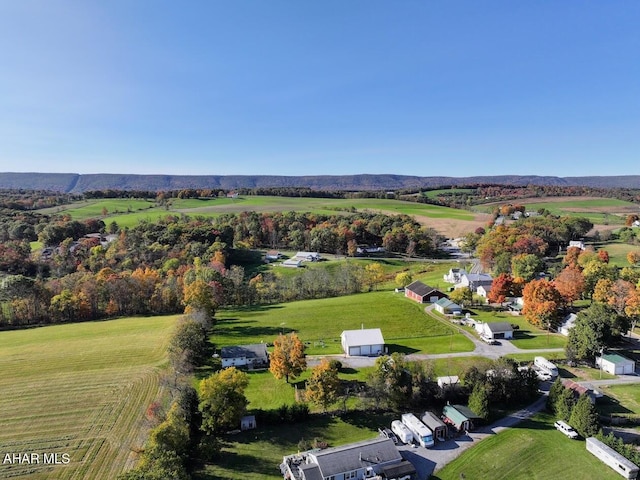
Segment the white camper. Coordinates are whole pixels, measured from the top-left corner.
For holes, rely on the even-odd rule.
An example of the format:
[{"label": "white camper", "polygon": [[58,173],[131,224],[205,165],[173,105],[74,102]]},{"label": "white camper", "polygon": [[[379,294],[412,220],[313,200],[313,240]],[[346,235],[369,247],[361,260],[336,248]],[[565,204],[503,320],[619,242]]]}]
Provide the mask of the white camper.
[{"label": "white camper", "polygon": [[433,432],[412,413],[402,414],[402,422],[411,432],[420,445],[426,448],[434,446],[434,441]]},{"label": "white camper", "polygon": [[551,376],[552,379],[555,379],[558,375],[558,371],[557,366],[548,360],[544,357],[540,356],[536,356],[534,359],[534,367],[539,371],[546,373]]},{"label": "white camper", "polygon": [[396,420],[391,423],[391,429],[402,442],[406,444],[411,444],[414,438],[413,434],[400,420]]},{"label": "white camper", "polygon": [[617,452],[592,436],[586,439],[586,449],[604,463],[612,468],[626,479],[633,480],[638,477],[639,467]]}]

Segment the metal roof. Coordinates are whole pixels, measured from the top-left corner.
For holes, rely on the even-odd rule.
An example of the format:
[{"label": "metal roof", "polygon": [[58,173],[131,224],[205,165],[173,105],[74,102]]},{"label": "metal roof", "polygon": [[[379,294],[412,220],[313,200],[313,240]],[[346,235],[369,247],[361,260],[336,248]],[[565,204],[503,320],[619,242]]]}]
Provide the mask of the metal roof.
[{"label": "metal roof", "polygon": [[342,332],[341,336],[348,346],[352,347],[368,345],[382,345],[385,343],[380,328],[373,329],[347,330]]},{"label": "metal roof", "polygon": [[266,344],[262,343],[260,344],[256,344],[222,347],[221,352],[221,358],[240,358],[244,357],[249,358],[258,358],[267,360],[268,356]]},{"label": "metal roof", "polygon": [[309,453],[309,456],[313,459],[320,469],[321,474],[323,478],[368,467],[375,467],[376,465],[395,461],[400,462],[402,458],[394,443],[391,439],[378,437],[374,439],[350,444],[339,447],[331,448],[317,452]]}]

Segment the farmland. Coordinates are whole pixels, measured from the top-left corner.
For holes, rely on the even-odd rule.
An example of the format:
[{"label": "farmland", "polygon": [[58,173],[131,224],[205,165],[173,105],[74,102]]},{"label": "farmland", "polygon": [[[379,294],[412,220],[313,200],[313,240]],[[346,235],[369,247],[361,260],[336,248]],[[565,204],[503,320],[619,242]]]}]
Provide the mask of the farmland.
[{"label": "farmland", "polygon": [[165,361],[166,342],[175,322],[174,316],[148,318],[127,318],[109,321],[50,326],[26,330],[0,332],[0,425],[0,452],[29,452],[69,454],[69,465],[0,465],[0,478],[58,479],[113,478],[127,466],[131,466],[132,452],[144,444],[144,413],[146,408],[159,394],[159,376]]},{"label": "farmland", "polygon": [[438,472],[432,478],[443,480],[456,480],[463,478],[468,480],[489,478],[510,480],[527,479],[572,478],[600,480],[615,480],[621,477],[587,451],[584,441],[572,441],[553,428],[554,419],[549,415],[541,413],[515,427],[483,440]]},{"label": "farmland", "polygon": [[214,217],[227,213],[239,213],[244,211],[273,212],[296,211],[330,215],[342,212],[363,211],[412,215],[421,222],[438,230],[438,225],[458,224],[456,228],[468,226],[467,232],[476,228],[476,214],[463,210],[425,204],[387,199],[335,199],[262,196],[247,196],[233,199],[227,198],[192,199],[173,199],[163,207],[147,200],[135,199],[113,199],[87,200],[63,206],[40,210],[41,213],[69,214],[74,220],[83,220],[89,218],[100,218],[107,224],[115,221],[121,227],[131,227],[143,220],[154,221],[167,215],[177,215],[182,214],[207,217]]}]

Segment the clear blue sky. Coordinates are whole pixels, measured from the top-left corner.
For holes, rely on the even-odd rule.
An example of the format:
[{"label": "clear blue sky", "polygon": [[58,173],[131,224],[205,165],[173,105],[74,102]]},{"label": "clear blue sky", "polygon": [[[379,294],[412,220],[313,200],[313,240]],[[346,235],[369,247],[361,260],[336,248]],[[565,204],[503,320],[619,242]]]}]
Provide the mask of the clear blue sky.
[{"label": "clear blue sky", "polygon": [[494,1],[256,0],[196,1],[158,0],[0,0],[0,171],[74,172],[79,173],[249,174],[297,175],[379,173],[456,176],[514,174],[571,176],[640,174],[640,1],[586,0]]}]

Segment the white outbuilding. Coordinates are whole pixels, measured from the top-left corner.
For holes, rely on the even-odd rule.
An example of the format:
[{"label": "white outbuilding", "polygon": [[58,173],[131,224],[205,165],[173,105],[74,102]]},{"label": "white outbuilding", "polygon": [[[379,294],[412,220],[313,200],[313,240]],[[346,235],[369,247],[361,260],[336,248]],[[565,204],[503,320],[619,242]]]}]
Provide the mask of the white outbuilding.
[{"label": "white outbuilding", "polygon": [[604,371],[611,374],[616,375],[632,374],[635,373],[635,361],[629,359],[617,354],[607,354],[600,357],[596,357],[596,365],[600,367]]},{"label": "white outbuilding", "polygon": [[344,353],[349,356],[375,356],[384,354],[384,339],[379,328],[369,329],[351,330],[343,331],[341,335],[341,342]]}]

